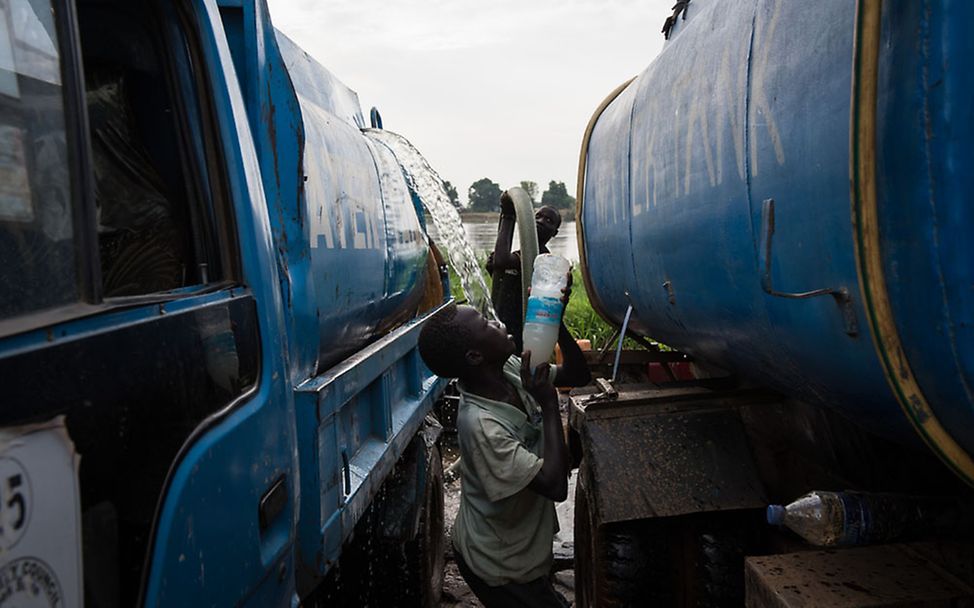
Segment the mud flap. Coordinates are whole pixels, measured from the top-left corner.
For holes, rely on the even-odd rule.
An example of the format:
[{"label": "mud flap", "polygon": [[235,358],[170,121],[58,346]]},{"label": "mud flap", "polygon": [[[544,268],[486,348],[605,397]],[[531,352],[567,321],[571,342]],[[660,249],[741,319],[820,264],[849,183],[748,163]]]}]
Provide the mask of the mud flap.
[{"label": "mud flap", "polygon": [[580,480],[591,499],[598,524],[708,512],[761,508],[767,504],[764,489],[754,463],[737,407],[768,399],[768,394],[748,391],[718,393],[702,390],[675,389],[622,392],[615,401],[599,403],[582,396],[572,396],[572,424],[579,433],[585,462]]}]

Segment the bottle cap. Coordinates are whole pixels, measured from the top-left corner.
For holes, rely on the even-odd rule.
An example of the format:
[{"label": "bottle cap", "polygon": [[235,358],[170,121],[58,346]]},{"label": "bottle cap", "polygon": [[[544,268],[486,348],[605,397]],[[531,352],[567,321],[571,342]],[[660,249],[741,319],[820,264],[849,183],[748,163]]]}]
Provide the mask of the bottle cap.
[{"label": "bottle cap", "polygon": [[786,511],[784,506],[780,505],[770,505],[767,507],[766,514],[767,522],[772,525],[783,525]]}]

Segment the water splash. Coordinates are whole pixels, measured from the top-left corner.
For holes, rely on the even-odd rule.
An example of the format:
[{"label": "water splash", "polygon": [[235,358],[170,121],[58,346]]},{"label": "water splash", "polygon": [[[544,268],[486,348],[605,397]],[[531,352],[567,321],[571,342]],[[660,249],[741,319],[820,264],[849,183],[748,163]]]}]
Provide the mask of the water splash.
[{"label": "water splash", "polygon": [[462,291],[469,302],[492,318],[496,317],[485,280],[471,246],[467,241],[461,218],[446,192],[441,178],[412,144],[402,136],[386,130],[364,128],[363,133],[371,139],[390,148],[404,169],[408,184],[419,197],[433,221],[438,236],[437,244],[446,250],[450,264],[460,278]]}]

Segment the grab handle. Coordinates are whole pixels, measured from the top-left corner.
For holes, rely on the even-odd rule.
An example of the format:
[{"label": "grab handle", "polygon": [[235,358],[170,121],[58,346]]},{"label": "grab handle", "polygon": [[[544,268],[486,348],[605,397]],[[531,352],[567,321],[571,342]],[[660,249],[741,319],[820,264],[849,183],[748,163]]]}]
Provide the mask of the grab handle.
[{"label": "grab handle", "polygon": [[843,317],[846,334],[853,337],[858,335],[858,324],[852,299],[848,289],[844,287],[834,288],[823,288],[802,292],[783,292],[775,290],[772,281],[772,248],[775,223],[774,210],[775,203],[774,199],[765,199],[762,206],[762,229],[761,244],[759,252],[761,270],[761,285],[764,292],[772,296],[793,299],[803,299],[826,295],[831,295],[839,306]]}]

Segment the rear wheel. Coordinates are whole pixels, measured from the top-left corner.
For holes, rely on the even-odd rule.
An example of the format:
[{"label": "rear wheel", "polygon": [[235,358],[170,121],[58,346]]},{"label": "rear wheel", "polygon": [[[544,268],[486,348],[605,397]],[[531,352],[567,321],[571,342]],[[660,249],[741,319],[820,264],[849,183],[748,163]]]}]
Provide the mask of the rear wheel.
[{"label": "rear wheel", "polygon": [[427,460],[421,464],[426,468],[418,533],[408,541],[388,539],[384,536],[383,505],[386,501],[405,501],[404,497],[387,484],[356,525],[353,537],[344,545],[339,562],[312,594],[302,602],[302,608],[319,608],[377,606],[394,606],[408,608],[432,608],[439,605],[444,577],[444,499],[443,472],[439,450],[435,446],[428,451],[418,450]]},{"label": "rear wheel", "polygon": [[[418,531],[412,539],[405,541],[378,540],[375,558],[379,574],[373,587],[373,600],[369,605],[402,607],[407,608],[432,608],[439,605],[444,577],[444,509],[443,471],[439,450],[435,446],[428,452],[421,450],[427,461],[421,464],[426,467]],[[384,500],[397,500],[392,495],[386,495]],[[376,539],[380,538],[376,529]]]},{"label": "rear wheel", "polygon": [[584,487],[580,484],[576,487],[575,502],[575,571],[576,601],[579,608],[612,607],[643,605],[666,605],[666,601],[658,603],[649,599],[648,593],[651,587],[651,569],[649,559],[636,523],[620,523],[601,525],[595,515],[592,503]]},{"label": "rear wheel", "polygon": [[686,599],[684,605],[702,608],[743,605],[745,597],[744,578],[744,558],[754,544],[754,534],[755,528],[752,524],[752,513],[742,512],[703,513],[676,519],[683,520],[678,528],[683,537],[684,555],[680,565],[689,580],[685,588]]},{"label": "rear wheel", "polygon": [[593,501],[581,483],[576,489],[575,516],[575,570],[576,600],[579,608],[638,606],[679,606],[700,608],[744,605],[744,556],[757,545],[755,531],[760,529],[759,514],[748,512],[703,513],[676,517],[603,524],[597,520]]},{"label": "rear wheel", "polygon": [[445,561],[444,550],[445,543],[444,524],[444,489],[442,464],[439,449],[432,447],[426,479],[423,508],[419,531],[415,539],[405,545],[406,568],[408,579],[409,597],[397,599],[396,605],[426,608],[433,608],[439,605],[443,585]]}]

